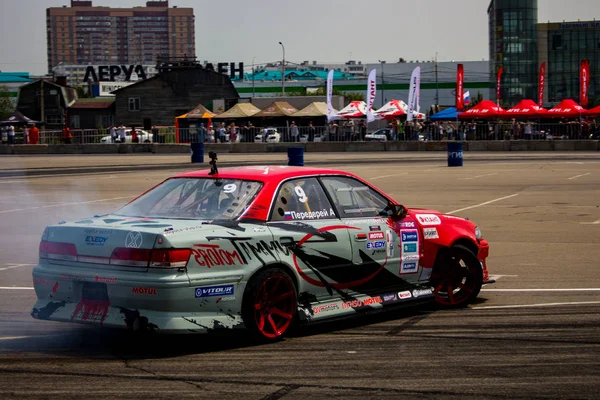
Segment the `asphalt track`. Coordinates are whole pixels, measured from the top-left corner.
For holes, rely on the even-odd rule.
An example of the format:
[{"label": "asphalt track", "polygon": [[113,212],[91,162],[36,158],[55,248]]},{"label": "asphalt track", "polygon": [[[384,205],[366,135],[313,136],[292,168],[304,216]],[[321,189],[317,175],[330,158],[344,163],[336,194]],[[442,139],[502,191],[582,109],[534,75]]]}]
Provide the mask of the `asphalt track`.
[{"label": "asphalt track", "polygon": [[477,303],[465,310],[441,311],[430,308],[413,309],[304,328],[292,337],[270,345],[253,345],[240,333],[199,336],[164,336],[141,338],[123,332],[35,320],[28,315],[34,302],[30,271],[37,260],[37,248],[43,227],[58,221],[109,212],[173,172],[164,170],[128,171],[85,174],[83,164],[67,175],[0,178],[0,398],[199,398],[298,399],[310,398],[539,399],[598,399],[600,383],[600,156],[571,154],[566,157],[481,160],[467,159],[463,168],[448,168],[442,157],[418,162],[374,161],[357,164],[341,157],[337,166],[365,176],[407,206],[421,206],[465,216],[477,222],[491,245],[489,268],[498,283],[484,288]]}]

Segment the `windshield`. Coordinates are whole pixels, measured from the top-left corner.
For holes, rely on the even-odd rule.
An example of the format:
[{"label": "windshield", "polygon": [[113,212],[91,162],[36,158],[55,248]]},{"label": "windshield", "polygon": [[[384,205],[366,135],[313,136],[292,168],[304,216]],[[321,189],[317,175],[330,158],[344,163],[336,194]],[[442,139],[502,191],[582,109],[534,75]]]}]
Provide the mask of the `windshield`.
[{"label": "windshield", "polygon": [[232,220],[238,217],[251,203],[263,185],[258,182],[229,179],[191,178],[174,178],[166,181],[125,206],[115,213],[116,215],[132,217],[171,218],[213,220]]}]

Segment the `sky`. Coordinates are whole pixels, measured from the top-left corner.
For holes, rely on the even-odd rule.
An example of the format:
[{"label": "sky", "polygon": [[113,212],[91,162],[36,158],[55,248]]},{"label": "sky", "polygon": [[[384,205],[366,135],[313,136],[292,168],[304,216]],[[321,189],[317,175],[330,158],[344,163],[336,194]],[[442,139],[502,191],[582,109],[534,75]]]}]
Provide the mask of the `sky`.
[{"label": "sky", "polygon": [[[352,59],[366,64],[380,61],[395,62],[401,57],[407,60],[433,60],[436,56],[439,61],[472,61],[489,59],[488,51],[487,0],[296,0],[169,0],[169,6],[192,7],[196,18],[196,55],[198,60],[215,62],[244,62],[246,67],[282,60],[282,42],[285,48],[286,61],[300,63],[305,60],[323,63],[342,63]],[[70,0],[0,0],[0,72],[23,71],[36,75],[43,75],[47,70],[45,9],[70,4]],[[600,0],[538,0],[538,16],[540,22],[552,22],[600,19]],[[93,0],[93,6],[124,7],[145,6],[146,0]]]}]

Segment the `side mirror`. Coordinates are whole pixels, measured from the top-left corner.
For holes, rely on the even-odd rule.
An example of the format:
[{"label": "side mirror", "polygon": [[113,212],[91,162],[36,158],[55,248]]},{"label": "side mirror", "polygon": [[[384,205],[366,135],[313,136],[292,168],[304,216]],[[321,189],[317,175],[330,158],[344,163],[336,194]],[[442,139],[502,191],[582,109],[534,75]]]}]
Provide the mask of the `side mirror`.
[{"label": "side mirror", "polygon": [[403,219],[406,215],[407,214],[407,210],[403,205],[397,204],[390,204],[387,209],[388,218],[389,217],[395,220],[399,220]]}]

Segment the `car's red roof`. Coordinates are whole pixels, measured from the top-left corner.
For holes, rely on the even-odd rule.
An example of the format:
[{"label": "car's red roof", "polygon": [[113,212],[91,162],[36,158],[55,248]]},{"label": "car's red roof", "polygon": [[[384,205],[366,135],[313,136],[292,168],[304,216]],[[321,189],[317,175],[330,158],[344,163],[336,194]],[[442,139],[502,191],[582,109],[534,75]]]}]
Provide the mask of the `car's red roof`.
[{"label": "car's red roof", "polygon": [[174,177],[207,177],[232,178],[248,180],[253,180],[263,182],[274,179],[280,181],[290,178],[311,175],[337,175],[341,174],[351,176],[355,175],[344,171],[331,169],[307,167],[283,166],[272,165],[270,166],[251,166],[229,167],[218,167],[219,175],[209,176],[210,169],[206,169],[188,172],[175,175]]}]

